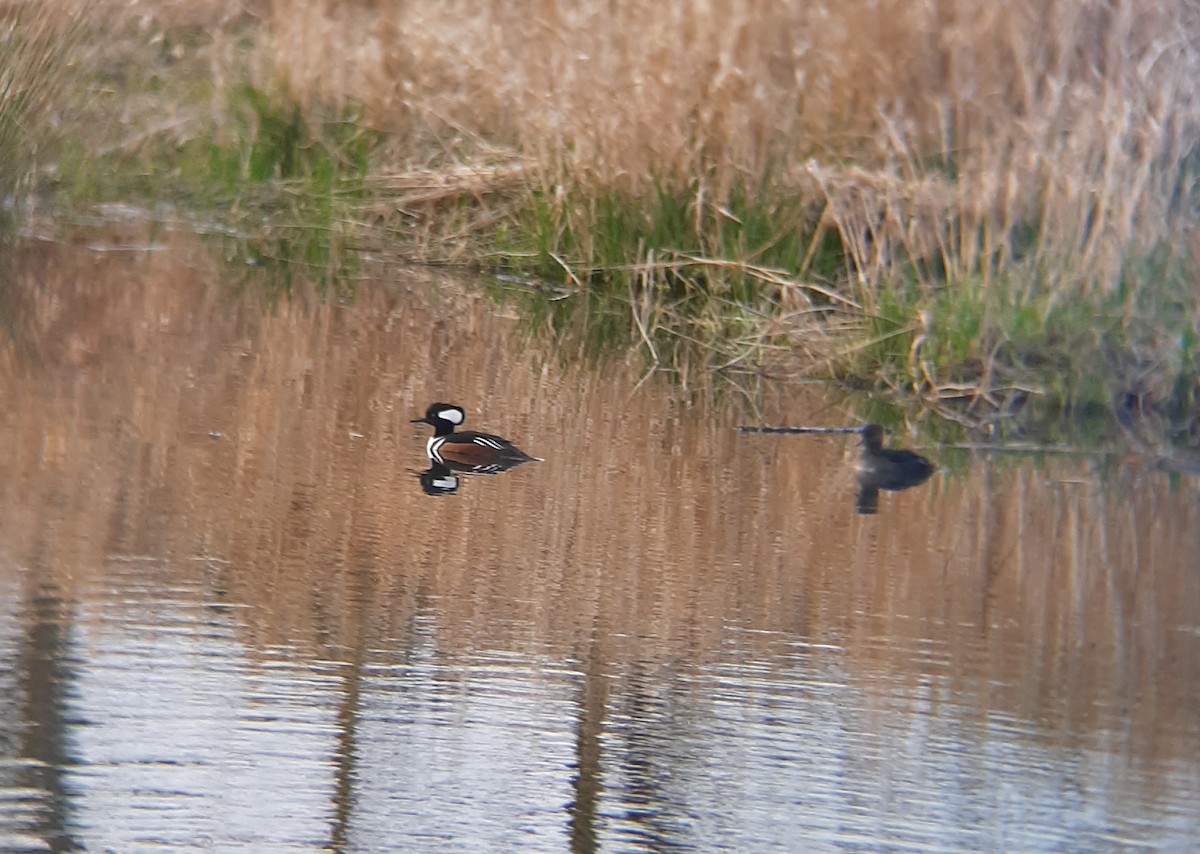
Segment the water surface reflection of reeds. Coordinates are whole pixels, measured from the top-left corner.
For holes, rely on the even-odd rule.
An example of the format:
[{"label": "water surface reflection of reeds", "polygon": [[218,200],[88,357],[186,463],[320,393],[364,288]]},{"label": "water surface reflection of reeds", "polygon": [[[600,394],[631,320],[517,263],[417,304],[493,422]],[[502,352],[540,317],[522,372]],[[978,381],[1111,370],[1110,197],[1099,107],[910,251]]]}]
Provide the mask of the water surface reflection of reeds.
[{"label": "water surface reflection of reeds", "polygon": [[[381,747],[354,741],[356,720],[396,721],[395,675],[430,655],[439,665],[421,696],[441,696],[447,677],[471,684],[473,667],[507,657],[566,676],[577,710],[574,850],[597,844],[607,785],[659,798],[641,723],[661,719],[663,737],[688,743],[711,724],[680,734],[674,711],[685,707],[709,722],[731,721],[722,674],[734,674],[764,696],[824,698],[834,673],[853,698],[855,727],[902,733],[952,707],[968,754],[1001,732],[1050,752],[1099,752],[1131,770],[1125,781],[1143,802],[1172,796],[1156,780],[1196,779],[1200,721],[1200,514],[1192,483],[1129,467],[1102,476],[1089,460],[1056,460],[1014,468],[980,455],[960,478],[940,474],[916,490],[882,496],[877,516],[856,515],[853,438],[738,435],[736,406],[706,412],[682,407],[668,388],[636,387],[637,371],[580,369],[518,339],[512,322],[460,283],[403,272],[361,286],[353,303],[298,298],[271,305],[219,283],[229,274],[199,250],[99,255],[81,249],[38,246],[26,249],[9,297],[13,334],[0,351],[0,392],[12,403],[0,413],[0,549],[13,583],[53,585],[69,603],[104,602],[125,583],[114,562],[138,559],[155,568],[139,585],[187,589],[226,614],[242,656],[339,663],[339,685],[358,699],[338,711],[348,753]],[[436,398],[463,403],[471,426],[501,432],[546,461],[492,477],[468,477],[455,496],[429,498],[418,484],[426,431],[407,423]],[[98,607],[75,607],[71,617],[85,635]]]}]

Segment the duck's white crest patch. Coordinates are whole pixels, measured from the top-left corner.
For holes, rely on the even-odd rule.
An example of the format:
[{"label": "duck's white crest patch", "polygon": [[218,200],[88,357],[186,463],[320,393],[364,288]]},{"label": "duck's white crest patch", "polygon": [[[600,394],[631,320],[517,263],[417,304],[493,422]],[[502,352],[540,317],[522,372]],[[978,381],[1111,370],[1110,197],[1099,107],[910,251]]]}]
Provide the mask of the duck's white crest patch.
[{"label": "duck's white crest patch", "polygon": [[457,408],[449,408],[438,411],[437,417],[456,425],[463,423],[464,418],[464,414],[462,410]]}]

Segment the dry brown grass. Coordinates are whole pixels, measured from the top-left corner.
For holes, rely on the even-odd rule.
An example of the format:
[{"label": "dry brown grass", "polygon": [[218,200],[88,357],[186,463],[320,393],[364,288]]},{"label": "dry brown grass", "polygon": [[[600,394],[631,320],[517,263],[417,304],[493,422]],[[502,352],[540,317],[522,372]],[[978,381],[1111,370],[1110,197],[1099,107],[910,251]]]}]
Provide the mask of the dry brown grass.
[{"label": "dry brown grass", "polygon": [[[738,183],[754,186],[769,173],[773,192],[811,197],[843,236],[862,284],[873,285],[912,257],[939,262],[950,278],[989,277],[1035,244],[1039,273],[1052,276],[1068,269],[1084,287],[1113,288],[1126,253],[1171,238],[1178,227],[1177,182],[1200,128],[1200,12],[1195,2],[1032,0],[997,5],[961,0],[932,4],[885,0],[774,3],[763,0],[714,0],[708,3],[446,2],[439,0],[275,3],[270,18],[275,58],[295,92],[306,98],[361,100],[371,121],[395,134],[409,163],[426,154],[469,162],[481,152],[495,158],[497,146],[535,162],[542,187],[565,189],[564,206],[615,187],[638,193],[666,174],[694,186],[697,207],[720,208]],[[565,212],[586,222],[588,211],[582,207]]]},{"label": "dry brown grass", "polygon": [[35,3],[0,3],[0,194],[9,194],[30,176],[38,160],[51,123],[47,119],[50,105],[61,97],[67,56],[74,43],[79,29],[78,24],[88,5],[86,0],[71,0],[51,9]]}]

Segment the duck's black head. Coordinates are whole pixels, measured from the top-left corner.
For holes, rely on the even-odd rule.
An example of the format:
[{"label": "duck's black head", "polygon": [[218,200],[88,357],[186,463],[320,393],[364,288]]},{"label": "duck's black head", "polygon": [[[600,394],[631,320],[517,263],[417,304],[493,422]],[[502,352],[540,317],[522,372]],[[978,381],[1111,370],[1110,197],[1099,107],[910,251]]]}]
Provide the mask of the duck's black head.
[{"label": "duck's black head", "polygon": [[882,425],[875,423],[869,423],[862,428],[862,433],[861,444],[865,446],[869,451],[878,451],[882,449],[885,431]]},{"label": "duck's black head", "polygon": [[410,423],[424,423],[434,426],[436,435],[441,435],[452,432],[454,428],[461,425],[465,419],[465,411],[459,406],[454,404],[440,403],[434,403],[429,406],[422,418],[412,419]]}]

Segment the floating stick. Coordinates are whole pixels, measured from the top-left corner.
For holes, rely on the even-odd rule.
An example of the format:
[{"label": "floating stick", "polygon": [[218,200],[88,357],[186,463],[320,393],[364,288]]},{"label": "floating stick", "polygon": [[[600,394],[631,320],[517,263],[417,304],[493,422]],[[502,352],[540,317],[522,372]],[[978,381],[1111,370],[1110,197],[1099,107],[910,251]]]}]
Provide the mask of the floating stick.
[{"label": "floating stick", "polygon": [[801,426],[794,427],[780,426],[775,427],[769,426],[759,426],[739,425],[737,431],[743,433],[805,434],[851,434],[863,432],[861,427],[823,427]]}]

